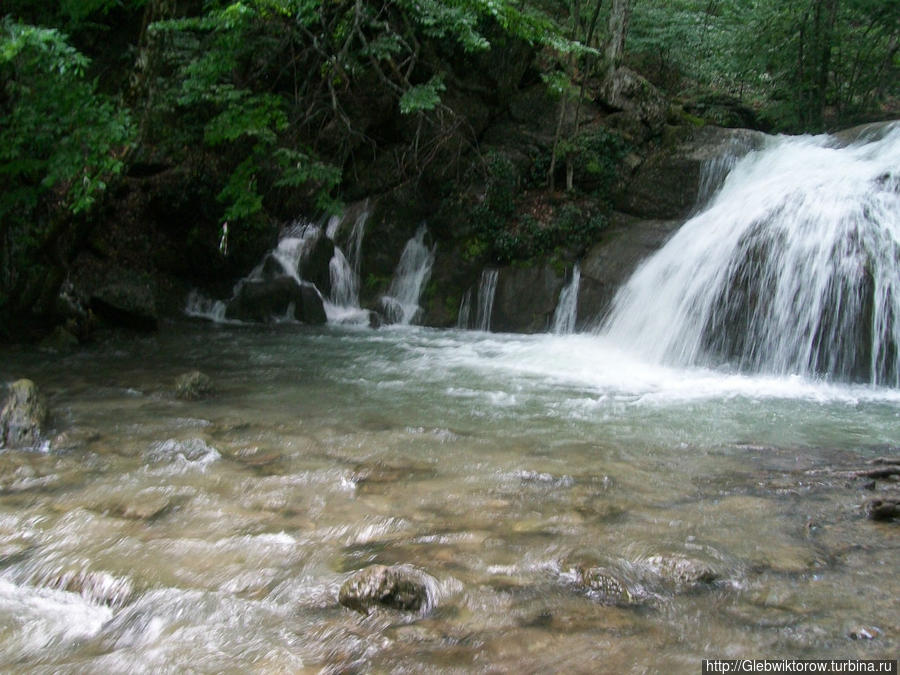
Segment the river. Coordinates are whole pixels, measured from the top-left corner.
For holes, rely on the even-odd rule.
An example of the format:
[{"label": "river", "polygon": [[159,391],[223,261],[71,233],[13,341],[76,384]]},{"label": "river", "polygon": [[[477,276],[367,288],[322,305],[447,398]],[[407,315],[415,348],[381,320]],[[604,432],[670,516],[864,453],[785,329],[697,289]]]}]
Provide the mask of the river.
[{"label": "river", "polygon": [[[899,533],[896,524],[867,520],[861,506],[889,486],[848,475],[900,445],[900,391],[890,387],[842,384],[803,376],[742,374],[728,369],[663,366],[624,351],[600,335],[521,335],[410,327],[223,326],[185,320],[148,337],[108,338],[68,356],[24,348],[3,350],[0,379],[31,377],[47,395],[53,415],[44,452],[0,450],[0,670],[40,672],[699,672],[701,658],[895,658],[900,644]],[[422,613],[380,609],[365,616],[339,605],[338,588],[353,572],[374,563],[414,565],[435,577],[434,605]],[[629,588],[629,602],[611,602],[578,580],[583,565],[606,569]],[[201,401],[183,401],[174,397],[174,378],[197,367],[212,378],[215,394]],[[697,583],[660,571],[659,560],[687,560],[712,572]]]}]

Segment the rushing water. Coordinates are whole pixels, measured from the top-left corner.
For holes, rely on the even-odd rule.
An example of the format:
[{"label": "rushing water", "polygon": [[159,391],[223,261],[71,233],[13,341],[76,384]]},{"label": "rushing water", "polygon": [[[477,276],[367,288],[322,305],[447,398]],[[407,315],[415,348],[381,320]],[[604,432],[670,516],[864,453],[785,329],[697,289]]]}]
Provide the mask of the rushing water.
[{"label": "rushing water", "polygon": [[482,273],[480,278],[477,297],[475,324],[475,329],[481,331],[489,331],[490,329],[497,284],[499,273],[498,269],[485,269]]},{"label": "rushing water", "polygon": [[419,303],[420,297],[430,277],[435,255],[435,245],[430,246],[425,243],[427,232],[426,226],[422,225],[411,239],[406,243],[387,294],[380,299],[384,315],[389,323],[408,325],[419,321],[421,310]]},{"label": "rushing water", "polygon": [[[865,520],[859,505],[884,489],[827,469],[858,468],[900,443],[900,392],[894,389],[830,384],[797,377],[758,377],[649,365],[594,336],[516,336],[454,330],[212,326],[172,325],[156,337],[107,342],[68,357],[24,350],[4,353],[0,373],[5,382],[27,374],[47,392],[54,413],[50,452],[0,451],[0,669],[93,672],[169,671],[222,672],[413,671],[697,672],[703,657],[896,657],[900,622],[897,527]],[[413,563],[438,579],[435,607],[423,615],[381,610],[366,618],[337,604],[337,589],[353,570],[375,563]],[[575,582],[572,569],[584,562],[616,570],[642,600],[633,606],[608,606]],[[652,571],[653,555],[684,555],[714,567],[719,579],[695,589],[682,588]],[[215,383],[215,397],[193,403],[175,399],[171,385],[176,375],[193,367],[205,371]],[[850,638],[864,630],[876,636],[872,641]]]},{"label": "rushing water", "polygon": [[577,301],[580,284],[580,266],[575,264],[571,273],[571,277],[560,293],[557,307],[554,313],[552,325],[552,332],[556,334],[568,334],[574,332],[577,316]]},{"label": "rushing water", "polygon": [[900,387],[900,158],[900,124],[880,138],[838,148],[831,136],[779,138],[737,161],[708,206],[683,226],[665,247],[649,259],[621,291],[603,332],[618,342],[629,344],[652,360],[681,365],[712,365],[724,361],[747,371],[835,377]]}]

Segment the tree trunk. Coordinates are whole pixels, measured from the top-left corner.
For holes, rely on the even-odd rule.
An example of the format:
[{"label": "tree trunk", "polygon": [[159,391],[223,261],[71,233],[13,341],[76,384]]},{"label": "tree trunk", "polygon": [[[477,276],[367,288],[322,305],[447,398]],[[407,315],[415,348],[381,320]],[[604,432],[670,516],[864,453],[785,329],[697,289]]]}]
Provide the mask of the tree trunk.
[{"label": "tree trunk", "polygon": [[630,0],[612,0],[608,22],[608,33],[604,53],[608,78],[620,66],[624,55],[626,38],[631,12]]}]

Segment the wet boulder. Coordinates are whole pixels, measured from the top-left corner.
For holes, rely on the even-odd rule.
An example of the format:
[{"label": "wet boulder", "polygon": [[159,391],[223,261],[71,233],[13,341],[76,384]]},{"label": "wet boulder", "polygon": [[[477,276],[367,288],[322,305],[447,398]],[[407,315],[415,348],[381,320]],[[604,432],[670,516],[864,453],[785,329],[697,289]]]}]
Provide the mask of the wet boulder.
[{"label": "wet boulder", "polygon": [[301,261],[301,267],[302,277],[314,284],[324,296],[329,296],[331,292],[331,279],[330,262],[334,255],[335,245],[333,241],[324,236],[320,236],[305,257]]},{"label": "wet boulder", "polygon": [[35,383],[27,379],[20,379],[10,386],[7,400],[0,414],[0,447],[17,448],[35,446],[39,444],[42,430],[48,416],[47,406]]},{"label": "wet boulder", "polygon": [[575,568],[575,576],[577,584],[587,590],[589,595],[604,605],[625,607],[640,604],[640,595],[628,582],[623,576],[605,567],[600,567],[580,565]]},{"label": "wet boulder", "polygon": [[243,321],[264,323],[283,318],[295,319],[304,323],[320,325],[325,323],[327,319],[322,298],[312,284],[297,282],[293,277],[283,276],[278,278],[245,281],[226,307],[226,318]]},{"label": "wet boulder", "polygon": [[432,603],[434,580],[424,572],[408,565],[387,566],[383,565],[372,565],[357,572],[342,584],[339,593],[339,601],[341,605],[365,614],[378,607],[384,607],[406,611],[419,611],[428,608]]},{"label": "wet boulder", "polygon": [[865,504],[864,509],[867,518],[871,520],[880,521],[900,520],[900,499],[888,497],[871,499]]},{"label": "wet boulder", "polygon": [[538,333],[546,331],[552,323],[552,318],[558,302],[559,294],[565,282],[565,276],[550,265],[538,265],[527,267],[503,267],[499,273],[490,325],[491,330],[498,332]]},{"label": "wet boulder", "polygon": [[719,575],[711,566],[702,561],[680,555],[657,555],[649,557],[645,562],[648,568],[664,582],[677,588],[688,589],[697,588],[716,581]]},{"label": "wet boulder", "polygon": [[90,307],[96,314],[110,323],[132,329],[144,331],[153,331],[157,329],[159,318],[155,285],[152,281],[139,277],[131,278],[125,273],[117,278],[97,288],[91,295]]},{"label": "wet boulder", "polygon": [[581,280],[578,297],[578,314],[580,327],[590,323],[606,314],[618,290],[630,277],[642,261],[657,251],[682,224],[680,220],[647,220],[616,212],[612,214],[610,225],[602,240],[589,249],[581,263]]},{"label": "wet boulder", "polygon": [[198,370],[193,370],[177,377],[175,381],[175,395],[178,399],[191,401],[196,400],[209,396],[213,390],[212,383],[209,377]]},{"label": "wet boulder", "polygon": [[[655,220],[683,219],[688,217],[693,209],[718,186],[730,163],[749,151],[762,145],[766,136],[760,132],[743,129],[725,129],[709,125],[689,130],[680,137],[666,142],[642,164],[626,187],[615,199],[616,209],[642,219]],[[714,160],[718,161],[721,171],[711,173],[709,164]]]}]

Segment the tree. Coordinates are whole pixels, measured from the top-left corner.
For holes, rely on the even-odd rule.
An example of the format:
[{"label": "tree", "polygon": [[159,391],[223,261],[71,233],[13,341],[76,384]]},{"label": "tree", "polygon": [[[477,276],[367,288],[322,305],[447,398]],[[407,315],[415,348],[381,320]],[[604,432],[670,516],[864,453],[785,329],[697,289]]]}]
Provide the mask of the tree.
[{"label": "tree", "polygon": [[0,307],[8,301],[12,292],[36,263],[40,252],[64,230],[71,215],[88,211],[105,191],[108,181],[122,171],[124,157],[134,136],[128,111],[96,91],[96,85],[84,77],[89,60],[70,45],[65,36],[56,30],[20,23],[7,16],[0,24],[0,81],[3,87],[0,102],[0,172],[5,188],[0,194],[0,272]]},{"label": "tree", "polygon": [[760,0],[750,3],[732,0],[636,0],[630,36],[631,56],[640,56],[658,72],[668,71],[666,82],[677,89],[693,91],[704,88],[737,96],[758,108],[780,129],[791,131],[818,131],[888,114],[882,106],[896,106],[900,76],[900,62],[897,57],[900,44],[900,6],[878,0]]},{"label": "tree", "polygon": [[344,169],[358,152],[373,151],[385,140],[373,131],[372,119],[387,101],[401,117],[408,145],[397,157],[399,175],[417,175],[433,162],[465,122],[441,98],[453,76],[451,61],[489,48],[488,31],[526,41],[550,40],[553,36],[552,24],[536,11],[519,9],[514,2],[407,0],[372,2],[365,0],[245,0],[209,4],[200,16],[163,20],[150,24],[148,43],[156,44],[157,54],[145,56],[142,79],[153,84],[147,97],[147,142],[165,144],[175,126],[182,132],[169,151],[177,154],[180,147],[196,148],[200,140],[230,162],[230,175],[220,194],[228,220],[247,220],[263,209],[265,186],[307,190],[310,203],[325,209],[332,203]]}]

